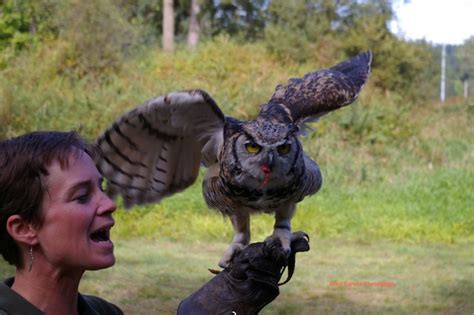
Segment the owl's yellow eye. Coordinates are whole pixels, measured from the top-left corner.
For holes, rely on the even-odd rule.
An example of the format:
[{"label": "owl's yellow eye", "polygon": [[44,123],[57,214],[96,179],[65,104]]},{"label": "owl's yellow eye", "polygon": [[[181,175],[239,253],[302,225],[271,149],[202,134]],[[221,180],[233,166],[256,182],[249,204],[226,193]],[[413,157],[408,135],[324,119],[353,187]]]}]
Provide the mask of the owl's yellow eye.
[{"label": "owl's yellow eye", "polygon": [[290,150],[291,147],[290,144],[285,144],[278,146],[277,149],[280,154],[287,154]]},{"label": "owl's yellow eye", "polygon": [[261,150],[261,146],[257,144],[251,143],[247,143],[245,146],[246,150],[250,153],[252,154],[256,154],[260,152]]}]

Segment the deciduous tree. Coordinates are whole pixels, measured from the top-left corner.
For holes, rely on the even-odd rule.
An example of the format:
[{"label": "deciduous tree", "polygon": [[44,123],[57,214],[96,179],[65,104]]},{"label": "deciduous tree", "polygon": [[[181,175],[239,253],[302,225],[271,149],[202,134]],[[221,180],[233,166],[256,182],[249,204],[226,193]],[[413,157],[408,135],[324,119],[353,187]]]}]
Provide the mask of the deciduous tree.
[{"label": "deciduous tree", "polygon": [[198,44],[199,39],[201,30],[199,18],[200,9],[200,5],[198,0],[191,0],[190,10],[189,25],[188,33],[187,38],[187,43],[188,47],[192,49],[193,48]]},{"label": "deciduous tree", "polygon": [[174,15],[173,0],[163,0],[163,25],[162,42],[163,50],[170,52],[174,51]]}]

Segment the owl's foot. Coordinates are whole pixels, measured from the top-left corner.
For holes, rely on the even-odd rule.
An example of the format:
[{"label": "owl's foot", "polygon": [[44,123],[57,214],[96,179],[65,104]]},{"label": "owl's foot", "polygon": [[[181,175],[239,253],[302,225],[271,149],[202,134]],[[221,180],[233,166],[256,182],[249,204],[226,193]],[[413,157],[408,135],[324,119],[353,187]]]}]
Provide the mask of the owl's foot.
[{"label": "owl's foot", "polygon": [[304,232],[300,231],[297,231],[292,234],[291,242],[293,242],[301,239],[305,239],[306,242],[309,243],[310,239],[308,234]]},{"label": "owl's foot", "polygon": [[[299,231],[298,232],[290,233],[289,242],[290,248],[283,247],[282,238],[286,244],[287,238],[286,233],[274,234],[266,238],[265,243],[264,249],[267,250],[274,261],[283,265],[288,265],[288,259],[291,253],[291,243],[297,242],[307,244],[309,243],[309,236],[305,232]],[[300,242],[298,241],[304,239],[304,242]],[[296,251],[302,251],[300,249]],[[283,237],[280,238],[281,234]]]},{"label": "owl's foot", "polygon": [[244,249],[246,245],[237,242],[230,244],[230,245],[220,260],[218,264],[221,268],[225,268],[229,267],[232,261],[233,257],[239,253]]},{"label": "owl's foot", "polygon": [[291,248],[292,234],[290,230],[284,229],[276,228],[271,236],[270,236],[265,239],[266,247],[273,248],[272,255],[275,260],[279,262],[285,262],[284,264],[286,265],[286,262],[291,253]]}]

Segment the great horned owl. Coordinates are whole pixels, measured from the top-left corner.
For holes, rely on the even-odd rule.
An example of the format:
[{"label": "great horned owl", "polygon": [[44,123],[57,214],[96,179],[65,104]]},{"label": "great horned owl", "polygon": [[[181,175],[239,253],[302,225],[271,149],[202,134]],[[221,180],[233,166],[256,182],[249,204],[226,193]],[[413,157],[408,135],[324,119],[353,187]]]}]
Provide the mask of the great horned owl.
[{"label": "great horned owl", "polygon": [[108,182],[107,191],[109,195],[122,194],[126,208],[134,205],[154,202],[187,188],[196,180],[201,163],[208,168],[203,184],[203,195],[209,207],[217,209],[230,218],[236,235],[218,265],[226,267],[235,253],[250,242],[250,214],[257,212],[275,212],[274,232],[270,237],[280,239],[284,250],[289,253],[291,238],[291,219],[294,213],[296,204],[306,196],[316,193],[321,188],[322,178],[318,165],[304,153],[298,137],[306,130],[306,123],[314,121],[323,115],[353,102],[366,82],[369,74],[372,55],[369,50],[331,68],[306,74],[303,78],[293,78],[285,85],[279,85],[270,100],[262,106],[256,120],[244,121],[225,116],[211,97],[202,90],[181,91],[154,98],[126,113],[118,119],[98,138],[93,156],[98,167]]}]

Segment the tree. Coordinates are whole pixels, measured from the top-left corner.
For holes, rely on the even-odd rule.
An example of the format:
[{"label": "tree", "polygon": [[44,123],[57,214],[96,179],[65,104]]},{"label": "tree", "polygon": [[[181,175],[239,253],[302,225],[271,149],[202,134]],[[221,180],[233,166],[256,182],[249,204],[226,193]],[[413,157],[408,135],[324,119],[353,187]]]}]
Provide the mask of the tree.
[{"label": "tree", "polygon": [[115,4],[113,0],[90,1],[71,0],[67,1],[62,1],[61,13],[61,17],[58,23],[61,29],[59,38],[67,44],[67,62],[65,62],[65,67],[82,76],[90,74],[98,75],[106,72],[110,70],[116,70],[120,68],[126,55],[135,47],[136,47],[140,37],[133,26],[128,22],[122,12]]},{"label": "tree", "polygon": [[194,48],[198,43],[201,29],[199,20],[198,16],[200,11],[200,6],[198,2],[198,0],[191,0],[190,11],[189,26],[187,38],[187,44],[190,49]]},{"label": "tree", "polygon": [[206,0],[203,9],[203,13],[209,17],[210,23],[207,30],[212,37],[223,33],[246,40],[251,41],[263,38],[263,31],[265,27],[265,21],[269,0]]},{"label": "tree", "polygon": [[464,91],[464,96],[466,99],[469,95],[469,79],[474,77],[474,36],[464,42],[462,46],[457,49],[456,54],[460,71],[461,80],[463,81]]},{"label": "tree", "polygon": [[375,85],[383,90],[395,91],[415,97],[424,97],[423,93],[418,88],[426,69],[433,60],[423,45],[398,39],[388,28],[388,22],[392,19],[394,14],[390,2],[385,0],[369,0],[359,3],[352,3],[348,9],[345,18],[341,21],[342,25],[338,37],[340,47],[345,55],[354,55],[363,50],[371,49],[374,57],[372,64],[373,70],[371,76],[371,80]]},{"label": "tree", "polygon": [[0,52],[4,49],[9,48],[20,50],[39,41],[43,37],[48,36],[51,34],[57,35],[58,29],[53,21],[53,16],[57,13],[58,1],[52,0],[0,0]]},{"label": "tree", "polygon": [[162,36],[163,13],[162,8],[163,0],[115,0],[114,2],[122,11],[126,17],[129,23],[141,29],[142,36],[144,43],[148,43],[155,44]]},{"label": "tree", "polygon": [[163,33],[162,40],[163,50],[170,52],[174,51],[174,15],[173,0],[163,0]]},{"label": "tree", "polygon": [[280,0],[272,0],[268,9],[268,15],[265,30],[265,41],[268,49],[284,60],[289,59],[299,62],[313,61],[320,65],[333,63],[352,54],[345,54],[341,47],[351,27],[347,27],[353,20],[357,20],[364,2],[357,2],[349,0],[296,0],[292,1]]}]

